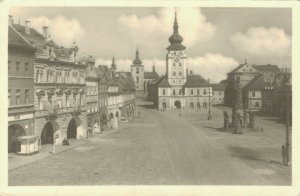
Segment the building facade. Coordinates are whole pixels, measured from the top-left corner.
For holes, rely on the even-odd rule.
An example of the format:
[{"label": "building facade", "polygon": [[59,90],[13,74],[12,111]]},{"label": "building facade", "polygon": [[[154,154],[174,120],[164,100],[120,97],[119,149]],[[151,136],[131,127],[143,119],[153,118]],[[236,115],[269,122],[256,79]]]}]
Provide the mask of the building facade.
[{"label": "building facade", "polygon": [[69,48],[59,47],[53,40],[52,41],[48,32],[48,27],[43,27],[43,34],[38,33],[38,32],[30,27],[30,22],[26,21],[25,26],[18,24],[11,25],[29,42],[35,45],[37,49],[35,54],[34,71],[34,103],[35,113],[34,134],[41,138],[41,144],[61,144],[64,138],[86,138],[86,118],[85,103],[86,99],[85,92],[85,73],[86,63],[80,61],[79,57],[77,56],[78,48],[75,43]]},{"label": "building facade", "polygon": [[143,67],[142,62],[139,57],[139,52],[137,48],[136,53],[136,57],[134,61],[133,60],[133,65],[131,65],[131,74],[135,84],[136,95],[139,96],[143,96],[144,92],[144,65]]},{"label": "building facade", "polygon": [[193,74],[192,71],[188,75],[187,66],[187,56],[185,51],[186,47],[182,45],[183,38],[179,35],[178,28],[177,18],[175,12],[175,19],[173,27],[173,35],[169,39],[170,44],[167,48],[166,63],[166,74],[153,85],[149,85],[152,91],[158,91],[152,94],[157,94],[157,98],[154,98],[156,107],[160,110],[176,109],[185,108],[194,109],[207,108],[210,101],[211,95],[210,85],[208,81],[204,79],[199,75]]},{"label": "building facade", "polygon": [[24,38],[12,25],[12,17],[10,16],[8,31],[8,90],[8,152],[16,152],[16,143],[19,136],[28,135],[34,135],[34,112],[35,114],[34,105],[34,69],[35,47]]},{"label": "building facade", "polygon": [[87,126],[88,126],[91,133],[95,133],[100,132],[100,114],[99,109],[100,111],[99,104],[99,78],[97,69],[95,67],[95,62],[93,57],[89,55],[89,57],[85,59],[87,66],[85,76],[86,76],[85,80],[86,84],[86,116]]}]

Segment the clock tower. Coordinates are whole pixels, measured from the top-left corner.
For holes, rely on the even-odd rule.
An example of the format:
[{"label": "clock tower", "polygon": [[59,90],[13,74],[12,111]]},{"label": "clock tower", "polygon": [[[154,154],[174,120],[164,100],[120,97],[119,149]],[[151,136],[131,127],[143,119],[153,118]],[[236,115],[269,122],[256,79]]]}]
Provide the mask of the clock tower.
[{"label": "clock tower", "polygon": [[168,81],[171,86],[180,86],[184,85],[187,79],[186,66],[186,61],[187,57],[186,56],[185,49],[186,47],[181,44],[183,40],[183,38],[179,35],[178,30],[177,15],[175,11],[175,18],[173,28],[173,33],[171,37],[169,39],[170,44],[167,48],[168,51],[166,57],[166,65],[167,77]]}]

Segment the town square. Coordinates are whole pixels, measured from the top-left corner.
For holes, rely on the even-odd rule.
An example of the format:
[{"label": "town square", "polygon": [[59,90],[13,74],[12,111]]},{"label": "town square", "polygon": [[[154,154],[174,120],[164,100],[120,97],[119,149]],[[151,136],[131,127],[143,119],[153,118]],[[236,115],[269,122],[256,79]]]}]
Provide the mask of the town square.
[{"label": "town square", "polygon": [[292,182],[292,58],[291,52],[292,13],[290,8],[166,8],[74,7],[59,8],[11,7],[8,19],[8,182],[8,186],[115,185],[257,185],[290,186]]}]

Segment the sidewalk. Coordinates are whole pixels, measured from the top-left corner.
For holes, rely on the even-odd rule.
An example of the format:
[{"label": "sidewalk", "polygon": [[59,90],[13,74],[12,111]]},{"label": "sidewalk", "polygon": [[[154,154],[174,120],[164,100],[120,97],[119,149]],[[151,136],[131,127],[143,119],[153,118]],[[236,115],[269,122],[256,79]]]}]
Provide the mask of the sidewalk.
[{"label": "sidewalk", "polygon": [[103,132],[101,133],[103,134],[97,133],[87,139],[73,139],[69,140],[71,145],[67,146],[57,145],[55,147],[55,154],[52,153],[53,147],[51,144],[45,145],[43,145],[38,153],[30,155],[18,155],[13,153],[9,153],[8,156],[8,169],[9,171],[26,165],[35,162],[39,161],[51,156],[55,156],[55,155],[72,149],[90,142],[95,142],[95,140],[99,140],[99,138],[102,138],[121,130],[127,127],[129,125],[126,123],[120,123],[119,127],[117,129],[111,130],[107,130]]}]

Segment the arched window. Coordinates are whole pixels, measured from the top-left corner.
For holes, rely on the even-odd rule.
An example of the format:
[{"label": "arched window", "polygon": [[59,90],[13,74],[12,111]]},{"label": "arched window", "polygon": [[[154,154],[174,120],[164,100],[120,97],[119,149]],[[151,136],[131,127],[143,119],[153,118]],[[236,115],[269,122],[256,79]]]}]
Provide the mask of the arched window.
[{"label": "arched window", "polygon": [[199,95],[200,94],[200,90],[198,88],[197,90],[197,95]]},{"label": "arched window", "polygon": [[176,71],[173,71],[173,76],[176,76]]},{"label": "arched window", "polygon": [[182,76],[182,72],[180,70],[179,72],[179,76]]},{"label": "arched window", "polygon": [[163,95],[167,94],[166,93],[165,89],[163,89]]},{"label": "arched window", "polygon": [[193,90],[192,88],[190,92],[191,94],[192,96],[193,94]]},{"label": "arched window", "polygon": [[173,66],[176,66],[175,62],[174,64],[173,62]]},{"label": "arched window", "polygon": [[204,89],[203,94],[206,95],[206,89]]},{"label": "arched window", "polygon": [[173,89],[173,95],[176,95],[176,91],[177,90]]}]

